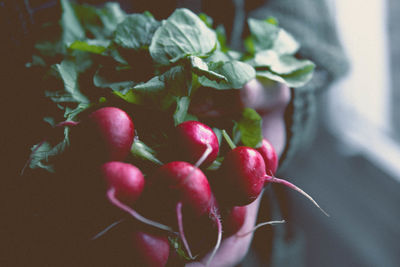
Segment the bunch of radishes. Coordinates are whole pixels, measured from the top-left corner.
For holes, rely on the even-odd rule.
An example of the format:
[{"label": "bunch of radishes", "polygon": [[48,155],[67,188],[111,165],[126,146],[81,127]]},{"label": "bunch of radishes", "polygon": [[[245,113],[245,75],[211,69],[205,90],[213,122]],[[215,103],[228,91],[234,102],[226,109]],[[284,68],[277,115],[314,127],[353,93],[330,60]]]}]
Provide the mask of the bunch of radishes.
[{"label": "bunch of radishes", "polygon": [[[132,228],[132,243],[142,266],[166,266],[170,252],[170,240],[180,240],[188,259],[195,259],[194,255],[202,254],[202,248],[210,248],[214,244],[214,249],[207,263],[210,263],[221,242],[223,230],[226,237],[235,234],[241,229],[246,217],[246,206],[256,200],[267,182],[282,183],[310,197],[289,182],[274,177],[278,165],[277,156],[273,147],[267,140],[263,139],[261,146],[255,149],[243,146],[236,147],[227,152],[220,167],[210,177],[206,177],[207,167],[214,162],[219,154],[220,145],[217,136],[210,127],[198,121],[186,121],[176,126],[173,134],[176,141],[175,153],[170,154],[177,158],[156,168],[149,173],[142,173],[140,167],[127,163],[133,143],[139,138],[135,133],[141,130],[136,128],[131,117],[122,109],[115,107],[103,107],[88,115],[86,119],[82,119],[71,132],[71,147],[78,146],[80,153],[77,157],[94,159],[90,168],[99,168],[107,187],[105,195],[114,206],[132,216],[135,221]],[[146,229],[155,230],[150,232],[146,230],[134,229],[137,225],[141,225]],[[94,238],[107,234],[107,229]],[[201,232],[201,237],[195,235]]]}]

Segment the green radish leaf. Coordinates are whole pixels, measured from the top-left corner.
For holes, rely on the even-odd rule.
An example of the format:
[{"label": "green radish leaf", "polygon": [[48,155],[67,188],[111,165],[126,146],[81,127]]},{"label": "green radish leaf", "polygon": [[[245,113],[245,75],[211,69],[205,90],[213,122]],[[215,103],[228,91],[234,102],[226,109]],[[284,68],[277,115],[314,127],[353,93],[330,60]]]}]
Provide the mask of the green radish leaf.
[{"label": "green radish leaf", "polygon": [[173,237],[169,236],[168,238],[171,246],[176,252],[179,256],[186,260],[194,260],[188,256],[185,251],[178,237]]},{"label": "green radish leaf", "polygon": [[248,21],[251,34],[252,35],[245,40],[245,46],[250,53],[254,54],[260,51],[267,50],[272,50],[281,55],[291,55],[295,54],[298,50],[300,46],[298,42],[293,38],[293,36],[283,29],[279,27],[276,19],[271,17],[266,20],[261,20],[250,18]]},{"label": "green radish leaf", "polygon": [[190,103],[190,98],[188,97],[179,97],[181,98],[177,98],[177,106],[175,112],[173,116],[175,125],[176,126],[183,122],[184,122],[187,117],[187,113]]},{"label": "green radish leaf", "polygon": [[153,18],[148,12],[144,14],[134,14],[127,16],[123,22],[118,25],[115,33],[115,37],[114,41],[119,45],[125,48],[133,49],[137,50],[142,49],[147,49],[150,45],[154,33],[161,23]]},{"label": "green radish leaf", "polygon": [[241,142],[242,140],[243,145],[248,146],[254,148],[258,146],[262,140],[262,119],[260,115],[253,109],[249,108],[245,108],[242,114],[242,118],[237,122],[237,128],[240,132]]},{"label": "green radish leaf", "polygon": [[250,65],[239,61],[230,61],[226,62],[212,62],[208,63],[209,70],[219,74],[223,76],[227,79],[219,82],[211,80],[204,76],[199,77],[199,83],[204,86],[223,90],[224,89],[240,89],[249,81],[255,77],[255,72],[254,68]]},{"label": "green radish leaf", "polygon": [[79,103],[77,107],[73,109],[68,107],[66,107],[64,114],[64,118],[67,120],[75,120],[78,115],[85,110],[91,106],[91,104],[83,103]]},{"label": "green radish leaf", "polygon": [[138,94],[134,92],[131,90],[130,90],[125,93],[125,94],[121,92],[117,91],[112,92],[117,96],[129,103],[134,104],[139,104],[143,103],[143,101],[142,97]]},{"label": "green radish leaf", "polygon": [[255,47],[253,51],[259,51],[269,49],[272,47],[278,35],[279,31],[279,27],[265,20],[261,20],[250,18],[248,21],[249,29],[251,33],[251,41],[249,40],[246,42],[252,42],[251,46]]},{"label": "green radish leaf", "polygon": [[173,95],[178,96],[187,96],[189,93],[191,89],[191,83],[192,79],[190,71],[189,71],[183,66],[178,65],[171,68],[160,76],[160,80],[162,80],[165,84],[166,90]]},{"label": "green radish leaf", "polygon": [[221,146],[222,142],[222,132],[219,128],[213,127],[212,129],[216,135],[218,140],[219,146]]},{"label": "green radish leaf", "polygon": [[101,40],[110,39],[113,35],[115,30],[118,24],[122,22],[126,16],[125,12],[121,9],[119,3],[107,3],[101,8],[85,4],[77,4],[73,5],[74,10],[77,17],[80,23],[84,29],[87,36],[93,36],[97,39],[103,39]]},{"label": "green radish leaf", "polygon": [[134,81],[124,80],[125,77],[122,76],[123,72],[122,70],[118,71],[114,69],[106,67],[100,67],[96,72],[94,76],[93,77],[93,83],[96,87],[103,88],[110,88],[114,91],[118,91],[122,93],[126,93],[129,89],[133,88],[136,84]]},{"label": "green radish leaf", "polygon": [[292,35],[283,29],[281,28],[278,33],[273,45],[272,50],[276,51],[278,54],[283,55],[292,55],[296,53],[299,49],[300,48],[300,44],[296,41]]},{"label": "green radish leaf", "polygon": [[[69,140],[68,135],[69,131],[68,127],[65,127],[64,132],[64,139],[59,143],[55,145],[51,145],[48,141],[43,141],[33,146],[31,149],[32,152],[28,160],[29,168],[33,169],[40,168],[44,169],[50,172],[55,172],[55,166],[52,160],[63,153],[69,144]],[[21,173],[23,173],[26,166],[25,166]]]},{"label": "green radish leaf", "polygon": [[77,68],[75,63],[69,60],[65,60],[58,64],[54,65],[54,68],[61,78],[63,82],[64,86],[64,91],[51,92],[47,91],[46,96],[50,97],[55,103],[67,102],[90,103],[87,97],[81,93],[79,89],[78,76]]},{"label": "green radish leaf", "polygon": [[161,91],[164,91],[166,87],[165,83],[162,77],[160,76],[156,76],[154,77],[145,83],[137,84],[139,85],[134,86],[132,90],[136,92],[140,92],[148,94],[157,93]]},{"label": "green radish leaf", "polygon": [[132,146],[131,150],[131,154],[135,157],[146,160],[150,161],[157,164],[162,165],[162,162],[156,158],[156,152],[151,148],[146,145],[146,144],[139,140],[135,140]]},{"label": "green radish leaf", "polygon": [[296,72],[306,69],[307,70],[313,70],[315,66],[316,65],[312,62],[308,60],[301,60],[289,55],[284,55],[279,57],[279,61],[278,61],[274,64],[270,66],[270,70],[275,73],[283,75],[289,75]]},{"label": "green radish leaf", "polygon": [[288,75],[295,72],[299,71],[303,69],[312,69],[316,66],[314,63],[308,60],[302,59],[298,59],[293,56],[289,55],[278,55],[275,51],[271,50],[266,50],[260,52],[256,54],[253,60],[249,63],[257,69],[262,69],[260,68],[267,67],[272,72],[281,75]]},{"label": "green radish leaf", "polygon": [[156,31],[152,40],[149,50],[154,61],[162,65],[166,65],[175,62],[184,57],[192,55],[197,56],[206,56],[216,48],[217,40],[215,32],[211,29],[196,15],[187,9],[177,9]]},{"label": "green radish leaf", "polygon": [[204,76],[208,79],[212,81],[216,81],[218,83],[222,81],[228,82],[227,78],[224,76],[220,74],[210,70],[206,62],[201,59],[201,58],[193,56],[189,57],[193,73],[194,73],[199,76]]},{"label": "green radish leaf", "polygon": [[287,85],[288,87],[295,88],[301,87],[308,83],[311,79],[313,75],[314,67],[316,66],[312,65],[308,65],[302,69],[300,69],[296,71],[286,75],[280,75],[267,70],[263,70],[257,71],[257,76],[267,78],[274,81],[283,83]]},{"label": "green radish leaf", "polygon": [[77,40],[83,40],[85,37],[85,32],[77,17],[73,8],[70,1],[68,0],[61,0],[61,5],[63,13],[62,14],[61,20],[61,24],[63,31],[63,40],[64,44],[68,44],[73,42]]},{"label": "green radish leaf", "polygon": [[222,157],[218,157],[208,168],[207,166],[207,170],[211,171],[215,171],[219,169],[222,164],[224,158]]},{"label": "green radish leaf", "polygon": [[53,117],[44,117],[43,120],[48,123],[52,126],[54,127],[56,125],[55,120]]},{"label": "green radish leaf", "polygon": [[72,50],[76,50],[93,53],[97,54],[101,54],[106,51],[108,46],[110,45],[110,41],[100,40],[87,40],[85,41],[74,41],[74,42],[70,44],[68,48]]},{"label": "green radish leaf", "polygon": [[198,13],[198,17],[210,28],[212,28],[213,24],[213,19],[209,16],[204,13],[200,13],[199,15]]}]

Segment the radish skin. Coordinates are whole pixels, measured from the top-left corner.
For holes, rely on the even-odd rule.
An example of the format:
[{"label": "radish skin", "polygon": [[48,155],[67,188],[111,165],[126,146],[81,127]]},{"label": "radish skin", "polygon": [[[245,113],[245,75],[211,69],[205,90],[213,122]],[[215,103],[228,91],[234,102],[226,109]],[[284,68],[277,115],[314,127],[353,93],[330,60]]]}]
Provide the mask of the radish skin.
[{"label": "radish skin", "polygon": [[167,231],[172,232],[172,228],[148,219],[142,216],[129,206],[134,204],[141,195],[144,189],[145,183],[143,175],[139,169],[133,165],[127,163],[115,161],[105,163],[101,167],[101,172],[108,185],[108,189],[106,195],[108,199],[113,205],[126,212],[139,221],[145,224]]},{"label": "radish skin", "polygon": [[309,199],[315,205],[326,215],[329,216],[308,194],[293,184],[285,180],[274,177],[266,174],[266,169],[264,159],[258,151],[249,147],[239,146],[228,152],[221,167],[221,175],[217,182],[217,189],[225,203],[232,206],[240,206],[247,205],[254,201],[259,195],[267,182],[279,183],[299,192]]},{"label": "radish skin", "polygon": [[218,139],[216,135],[212,129],[208,126],[200,122],[196,121],[187,121],[180,124],[176,127],[176,139],[178,148],[181,155],[181,158],[185,161],[193,163],[198,168],[201,164],[205,167],[209,166],[216,158],[218,154],[219,150],[219,144]]}]

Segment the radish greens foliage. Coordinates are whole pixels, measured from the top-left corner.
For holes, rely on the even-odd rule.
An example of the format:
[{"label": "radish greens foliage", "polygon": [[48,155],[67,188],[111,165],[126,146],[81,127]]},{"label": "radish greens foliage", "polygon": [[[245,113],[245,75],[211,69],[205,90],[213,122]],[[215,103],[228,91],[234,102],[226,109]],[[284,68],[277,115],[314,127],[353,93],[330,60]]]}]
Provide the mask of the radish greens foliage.
[{"label": "radish greens foliage", "polygon": [[[251,35],[244,39],[245,51],[236,51],[229,48],[223,25],[213,25],[213,19],[204,14],[197,15],[184,8],[176,9],[166,20],[158,21],[148,12],[137,14],[126,14],[117,3],[108,3],[101,7],[76,4],[72,1],[62,0],[61,5],[63,10],[58,36],[49,36],[37,42],[35,53],[27,66],[41,70],[45,81],[52,81],[51,86],[42,88],[46,95],[64,115],[47,119],[58,122],[62,120],[79,121],[82,112],[112,103],[122,103],[147,112],[153,110],[170,114],[171,125],[177,125],[184,121],[197,119],[190,111],[193,95],[204,87],[209,87],[215,90],[241,89],[247,82],[257,77],[262,77],[286,84],[290,87],[301,87],[310,80],[315,66],[311,61],[294,57],[299,49],[299,45],[292,36],[280,27],[274,18],[260,20],[249,18],[248,23]],[[244,144],[255,148],[261,141],[261,118],[254,109],[244,109],[243,115],[234,128],[234,135]],[[30,167],[53,170],[52,158],[62,153],[68,146],[68,125],[60,143],[53,145],[45,142],[32,148]],[[143,143],[136,143],[131,153],[154,162],[158,162],[149,146]],[[159,146],[154,141],[151,145]]]}]

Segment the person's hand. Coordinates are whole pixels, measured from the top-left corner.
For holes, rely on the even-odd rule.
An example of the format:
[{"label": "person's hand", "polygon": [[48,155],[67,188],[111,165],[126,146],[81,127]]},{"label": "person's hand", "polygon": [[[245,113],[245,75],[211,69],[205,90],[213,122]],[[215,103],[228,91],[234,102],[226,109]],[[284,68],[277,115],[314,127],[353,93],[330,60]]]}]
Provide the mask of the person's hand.
[{"label": "person's hand", "polygon": [[[270,141],[279,156],[281,155],[284,149],[286,140],[286,134],[284,116],[285,109],[291,98],[290,89],[286,86],[282,84],[274,83],[268,80],[264,80],[254,79],[246,84],[242,90],[240,90],[239,101],[237,101],[236,96],[232,95],[232,101],[223,97],[224,103],[237,103],[241,102],[242,105],[253,108],[259,113],[263,120],[263,136]],[[223,240],[217,253],[211,262],[211,266],[216,266],[220,267],[227,266],[233,266],[239,263],[244,257],[249,249],[253,234],[250,234],[243,237],[233,235]],[[237,234],[248,233],[255,225],[261,197],[261,194],[256,200],[247,206],[247,215],[244,224]],[[210,116],[222,116],[228,114],[232,111],[232,105],[227,107],[223,110],[212,109],[212,104],[206,110]],[[188,263],[187,267],[205,266],[211,252],[199,261]],[[214,103],[216,107],[221,107],[221,103]]]}]

